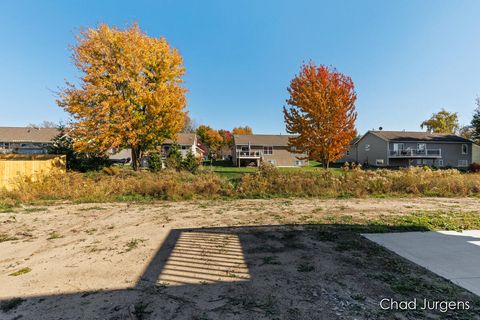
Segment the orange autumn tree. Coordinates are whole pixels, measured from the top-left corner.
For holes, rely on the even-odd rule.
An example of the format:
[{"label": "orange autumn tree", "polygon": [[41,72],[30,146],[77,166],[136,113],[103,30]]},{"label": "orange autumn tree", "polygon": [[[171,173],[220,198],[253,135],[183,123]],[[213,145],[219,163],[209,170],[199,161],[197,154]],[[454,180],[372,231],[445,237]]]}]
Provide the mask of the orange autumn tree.
[{"label": "orange autumn tree", "polygon": [[67,87],[60,92],[57,103],[73,116],[73,128],[74,148],[78,151],[86,151],[105,152],[112,148],[132,148],[132,167],[137,171],[139,159],[144,151],[158,146],[166,139],[173,139],[182,128],[186,117],[184,110],[186,106],[186,89],[182,87],[184,68],[181,55],[163,38],[152,38],[143,33],[137,24],[122,30],[102,24],[98,28],[84,30],[77,38],[77,43],[73,48],[73,62],[82,74],[78,85],[67,83]]},{"label": "orange autumn tree", "polygon": [[206,125],[200,125],[197,129],[196,133],[202,142],[208,148],[208,152],[210,160],[212,160],[212,158],[216,158],[218,152],[222,146],[223,142],[223,138],[221,134],[216,130]]},{"label": "orange autumn tree", "polygon": [[352,79],[334,69],[322,65],[317,67],[313,62],[302,66],[299,74],[292,80],[288,89],[290,97],[286,102],[291,107],[283,109],[287,132],[296,136],[289,138],[289,147],[293,152],[306,155],[298,158],[305,159],[320,160],[324,168],[328,168],[330,163],[342,157],[343,153],[348,149],[350,143],[357,135],[355,125],[357,114],[355,110],[356,95]]},{"label": "orange autumn tree", "polygon": [[239,126],[241,127],[236,127],[232,129],[232,134],[237,135],[249,135],[253,134],[253,129],[248,126],[243,127]]}]

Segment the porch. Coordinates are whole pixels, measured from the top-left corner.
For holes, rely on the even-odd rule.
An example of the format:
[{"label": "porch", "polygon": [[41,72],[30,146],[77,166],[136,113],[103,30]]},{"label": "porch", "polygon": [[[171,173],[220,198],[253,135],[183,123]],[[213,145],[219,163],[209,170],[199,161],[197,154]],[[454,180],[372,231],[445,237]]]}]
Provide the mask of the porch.
[{"label": "porch", "polygon": [[257,168],[260,164],[260,162],[262,157],[262,153],[259,151],[247,150],[243,151],[241,150],[237,150],[236,155],[236,161],[235,166],[236,164],[239,168],[243,163],[243,166],[250,166],[254,163]]},{"label": "porch", "polygon": [[408,149],[389,150],[388,154],[389,158],[429,158],[433,159],[438,158],[442,158],[441,149],[414,149],[406,148]]}]

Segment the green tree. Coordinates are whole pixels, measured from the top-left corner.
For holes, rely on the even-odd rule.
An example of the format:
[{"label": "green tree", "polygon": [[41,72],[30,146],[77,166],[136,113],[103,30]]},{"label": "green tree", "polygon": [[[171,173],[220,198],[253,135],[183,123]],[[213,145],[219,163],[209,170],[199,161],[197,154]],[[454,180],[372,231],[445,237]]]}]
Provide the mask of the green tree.
[{"label": "green tree", "polygon": [[74,149],[73,144],[73,139],[67,134],[64,127],[60,127],[60,133],[54,138],[53,143],[49,148],[48,152],[52,154],[57,154],[66,155],[66,166],[68,170],[84,172],[95,170],[99,170],[107,166],[111,166],[111,162],[106,155],[102,153],[84,152],[79,152]]},{"label": "green tree", "polygon": [[458,131],[459,127],[458,114],[453,112],[449,112],[444,109],[443,108],[440,112],[432,114],[431,118],[424,121],[420,125],[422,129],[425,128],[427,129],[427,132],[433,133],[437,133],[454,134]]},{"label": "green tree", "polygon": [[196,157],[195,156],[191,150],[187,153],[187,154],[185,158],[182,162],[182,168],[192,173],[195,173],[198,169],[201,163],[200,161],[201,160]]},{"label": "green tree", "polygon": [[477,98],[476,101],[477,107],[474,112],[473,118],[471,122],[472,132],[472,140],[477,141],[475,142],[480,143],[480,98]]},{"label": "green tree", "polygon": [[162,168],[162,160],[160,154],[156,152],[151,152],[148,158],[148,164],[149,170],[153,172],[157,172],[161,170]]},{"label": "green tree", "polygon": [[167,168],[174,169],[178,171],[181,170],[182,166],[182,156],[180,151],[178,145],[172,145],[165,161],[165,165]]}]

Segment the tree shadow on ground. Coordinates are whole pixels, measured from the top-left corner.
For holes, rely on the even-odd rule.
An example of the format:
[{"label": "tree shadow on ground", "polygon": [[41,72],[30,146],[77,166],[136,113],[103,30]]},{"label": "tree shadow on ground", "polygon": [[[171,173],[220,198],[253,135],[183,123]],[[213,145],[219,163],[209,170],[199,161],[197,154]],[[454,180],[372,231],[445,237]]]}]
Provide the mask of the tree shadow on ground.
[{"label": "tree shadow on ground", "polygon": [[[477,301],[474,295],[420,267],[409,262],[362,237],[361,233],[381,232],[428,231],[420,227],[394,227],[383,225],[322,224],[318,225],[290,225],[173,229],[152,258],[134,287],[117,290],[96,291],[33,297],[20,297],[16,300],[1,301],[0,319],[226,319],[385,319],[398,317],[399,313],[382,310],[378,302],[385,297],[400,300],[422,299],[443,300],[462,300]],[[399,315],[405,318],[416,319],[434,315],[446,318],[479,318],[479,304],[475,303],[473,308],[467,311],[459,310],[447,313],[420,310],[402,311]],[[462,237],[464,241],[471,241],[466,237]]]}]

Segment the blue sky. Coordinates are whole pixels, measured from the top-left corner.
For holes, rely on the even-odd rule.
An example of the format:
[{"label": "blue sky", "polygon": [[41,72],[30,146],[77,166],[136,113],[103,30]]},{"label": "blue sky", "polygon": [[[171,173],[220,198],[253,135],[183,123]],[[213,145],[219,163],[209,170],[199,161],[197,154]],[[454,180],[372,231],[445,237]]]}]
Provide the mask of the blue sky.
[{"label": "blue sky", "polygon": [[240,125],[249,125],[258,133],[284,133],[284,125],[282,112],[290,79],[297,73],[302,62],[312,60],[319,64],[331,65],[351,76],[356,85],[358,118],[357,125],[360,132],[381,126],[386,130],[419,130],[420,122],[442,108],[459,113],[461,124],[469,123],[475,106],[474,100],[480,93],[480,1],[279,1],[224,1],[18,1],[0,2],[0,49],[1,126],[20,126],[47,120],[53,121],[66,120],[68,116],[55,104],[55,91],[67,80],[73,81],[78,74],[71,63],[69,47],[81,27],[93,27],[102,22],[122,27],[134,21],[150,36],[163,36],[183,54],[187,72],[185,77],[188,94],[188,111],[197,122],[228,129]]}]

